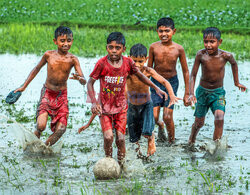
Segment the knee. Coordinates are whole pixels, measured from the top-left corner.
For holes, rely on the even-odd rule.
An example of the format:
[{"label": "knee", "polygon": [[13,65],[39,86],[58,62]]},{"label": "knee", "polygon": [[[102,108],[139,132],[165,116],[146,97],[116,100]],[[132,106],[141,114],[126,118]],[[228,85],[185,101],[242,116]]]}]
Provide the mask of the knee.
[{"label": "knee", "polygon": [[62,135],[66,132],[66,128],[67,127],[64,126],[60,127],[57,131],[58,134]]},{"label": "knee", "polygon": [[118,137],[116,140],[116,144],[119,145],[124,145],[125,143],[125,139],[122,137]]},{"label": "knee", "polygon": [[196,129],[202,128],[204,125],[204,121],[195,121],[194,125]]},{"label": "knee", "polygon": [[44,131],[46,127],[46,124],[37,123],[37,131],[40,132]]},{"label": "knee", "polygon": [[163,118],[164,122],[169,123],[173,120],[172,115],[171,114],[167,114],[163,116]]},{"label": "knee", "polygon": [[113,140],[113,135],[104,135],[104,140],[107,142],[111,142],[112,144]]},{"label": "knee", "polygon": [[218,113],[220,114],[215,114],[215,121],[223,121],[224,119],[224,114]]}]

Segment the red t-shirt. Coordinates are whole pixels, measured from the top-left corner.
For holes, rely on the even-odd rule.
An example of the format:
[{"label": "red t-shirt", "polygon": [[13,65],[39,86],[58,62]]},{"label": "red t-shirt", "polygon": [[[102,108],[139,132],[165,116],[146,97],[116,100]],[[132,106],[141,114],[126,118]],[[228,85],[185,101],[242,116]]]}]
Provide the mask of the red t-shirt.
[{"label": "red t-shirt", "polygon": [[122,110],[127,108],[127,103],[125,95],[125,89],[126,79],[129,74],[133,74],[137,72],[138,70],[135,65],[134,61],[128,57],[122,56],[123,60],[123,64],[118,68],[116,68],[109,64],[108,61],[107,56],[106,56],[102,58],[96,63],[94,70],[89,76],[96,80],[100,79],[100,93],[99,95],[103,113],[108,114],[113,114],[118,113]]}]

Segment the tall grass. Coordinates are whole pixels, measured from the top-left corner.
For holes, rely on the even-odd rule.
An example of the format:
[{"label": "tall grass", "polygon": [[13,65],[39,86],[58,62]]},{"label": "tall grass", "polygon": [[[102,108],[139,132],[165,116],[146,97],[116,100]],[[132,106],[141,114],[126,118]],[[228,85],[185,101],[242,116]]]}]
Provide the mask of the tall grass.
[{"label": "tall grass", "polygon": [[[32,53],[39,55],[43,54],[47,50],[57,49],[53,42],[54,31],[58,25],[50,26],[52,25],[30,24],[6,24],[4,25],[0,25],[0,37],[1,35],[0,44],[0,53],[11,53],[15,54]],[[154,42],[159,40],[156,31],[152,30],[131,30],[119,28],[107,28],[105,29],[101,28],[83,27],[81,28],[76,25],[70,25],[71,28],[74,34],[74,42],[70,51],[72,53],[79,56],[92,57],[102,55],[106,55],[106,40],[109,33],[113,31],[121,31],[125,36],[127,50],[125,54],[128,54],[130,47],[136,43],[142,43],[148,48]],[[237,59],[246,60],[250,60],[250,47],[249,36],[242,35],[238,34],[224,33],[222,35],[223,42],[220,48],[233,53]],[[173,38],[174,41],[180,44],[184,47],[187,57],[192,58],[194,57],[198,50],[204,48],[202,40],[202,31],[178,31],[178,28],[177,31]]]}]

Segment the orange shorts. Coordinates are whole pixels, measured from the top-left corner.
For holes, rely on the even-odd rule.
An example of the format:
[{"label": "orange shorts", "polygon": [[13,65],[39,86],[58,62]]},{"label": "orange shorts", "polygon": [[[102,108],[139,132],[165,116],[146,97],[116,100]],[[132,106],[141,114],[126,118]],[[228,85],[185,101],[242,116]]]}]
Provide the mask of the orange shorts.
[{"label": "orange shorts", "polygon": [[102,129],[103,132],[114,128],[118,131],[119,131],[123,134],[127,133],[126,132],[127,114],[127,109],[125,109],[118,113],[114,114],[102,114],[100,117],[99,116]]}]

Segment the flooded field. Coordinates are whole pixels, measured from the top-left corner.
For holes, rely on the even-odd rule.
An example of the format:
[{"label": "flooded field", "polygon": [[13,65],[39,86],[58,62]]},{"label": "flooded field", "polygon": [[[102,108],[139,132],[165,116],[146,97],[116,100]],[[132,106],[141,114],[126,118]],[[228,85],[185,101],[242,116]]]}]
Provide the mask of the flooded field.
[{"label": "flooded field", "polygon": [[[98,160],[104,157],[103,140],[98,118],[87,130],[77,135],[78,128],[87,122],[91,115],[90,104],[86,104],[86,87],[81,86],[77,81],[68,80],[68,96],[70,113],[67,130],[60,143],[62,148],[56,154],[33,154],[23,150],[25,139],[23,132],[29,133],[35,130],[35,118],[36,106],[40,96],[40,91],[46,79],[46,67],[43,68],[31,83],[15,105],[7,105],[4,100],[8,93],[22,84],[32,69],[41,58],[34,55],[0,55],[0,169],[0,194],[107,194],[122,194],[129,193],[136,194],[140,193],[147,194],[212,194],[217,193],[222,194],[249,194],[250,168],[250,103],[249,92],[241,93],[234,85],[231,66],[227,66],[224,83],[227,102],[223,138],[215,155],[210,155],[206,150],[212,150],[215,146],[212,140],[214,125],[211,111],[207,114],[205,125],[200,131],[197,137],[196,152],[190,152],[185,149],[194,119],[194,110],[190,107],[186,108],[181,102],[175,106],[174,117],[177,141],[175,145],[167,147],[166,143],[160,143],[156,142],[157,150],[150,162],[137,159],[134,145],[130,144],[127,135],[126,140],[127,154],[125,168],[121,178],[117,180],[99,181],[94,178],[93,167]],[[250,61],[246,62],[239,62],[239,78],[241,83],[250,88]],[[87,78],[98,58],[79,58],[83,72]],[[184,84],[180,66],[178,63],[178,69],[180,84],[178,96],[183,98]],[[48,125],[41,138],[44,142],[51,133]],[[146,139],[142,138],[140,142],[142,146],[142,150],[146,155]],[[116,148],[114,143],[114,151],[113,156],[116,160]],[[190,71],[194,60],[188,62]],[[98,81],[95,87],[98,92]],[[154,131],[157,135],[157,127]]]}]

